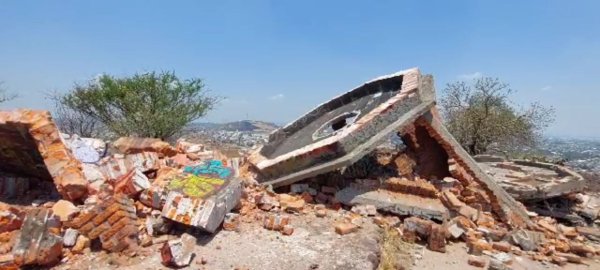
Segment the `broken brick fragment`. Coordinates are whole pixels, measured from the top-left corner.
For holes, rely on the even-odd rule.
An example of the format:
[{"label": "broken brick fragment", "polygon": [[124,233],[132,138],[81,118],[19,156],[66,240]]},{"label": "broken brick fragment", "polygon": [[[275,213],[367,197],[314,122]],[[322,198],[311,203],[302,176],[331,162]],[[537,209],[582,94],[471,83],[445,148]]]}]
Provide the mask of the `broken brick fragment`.
[{"label": "broken brick fragment", "polygon": [[223,223],[223,230],[230,231],[237,231],[239,227],[240,219],[239,214],[231,213],[227,213],[225,216]]},{"label": "broken brick fragment", "polygon": [[442,225],[434,224],[431,228],[431,234],[427,237],[428,243],[427,247],[431,250],[443,253],[447,252],[445,247],[446,245],[445,238],[445,230]]},{"label": "broken brick fragment", "polygon": [[123,175],[113,182],[114,190],[115,193],[122,193],[127,195],[131,197],[134,197],[144,190],[150,188],[150,182],[146,175],[138,168],[132,168],[127,174]]},{"label": "broken brick fragment", "polygon": [[2,210],[4,211],[0,211],[0,233],[8,232],[16,230],[20,228],[23,222],[22,218],[20,217],[16,214],[12,212],[7,210]]},{"label": "broken brick fragment", "polygon": [[285,225],[281,231],[282,234],[285,235],[292,235],[294,231],[294,227],[293,226],[288,224],[289,225]]},{"label": "broken brick fragment", "polygon": [[495,250],[503,252],[510,252],[512,247],[513,246],[509,243],[504,241],[500,242],[496,242],[492,243],[492,248]]},{"label": "broken brick fragment", "polygon": [[414,159],[407,155],[407,154],[403,153],[394,159],[394,163],[396,166],[397,171],[399,176],[412,177],[416,163]]},{"label": "broken brick fragment", "polygon": [[62,237],[53,233],[60,230],[60,221],[58,217],[54,215],[51,210],[43,209],[35,209],[28,212],[24,220],[23,225],[12,251],[15,263],[20,266],[29,265],[52,265],[60,261],[62,254],[62,248],[63,244]]},{"label": "broken brick fragment", "polygon": [[341,235],[343,235],[355,232],[358,230],[358,226],[354,224],[347,222],[339,222],[334,225],[335,231],[337,233]]},{"label": "broken brick fragment", "polygon": [[436,188],[430,183],[426,181],[415,181],[409,180],[405,178],[391,178],[385,181],[385,188],[392,191],[397,192],[425,197],[430,198],[438,198],[438,192]]},{"label": "broken brick fragment", "polygon": [[410,217],[405,219],[403,223],[404,225],[404,229],[408,231],[416,232],[418,235],[427,237],[427,236],[431,234],[432,228],[432,227],[435,223],[429,220],[425,220],[417,217]]},{"label": "broken brick fragment", "polygon": [[59,200],[59,201],[55,203],[52,207],[52,209],[53,213],[59,217],[61,222],[65,222],[70,220],[73,217],[78,214],[80,210],[72,203],[68,201],[64,200]]},{"label": "broken brick fragment", "polygon": [[126,137],[122,137],[113,142],[112,146],[116,149],[123,154],[132,154],[144,152],[156,152],[161,154],[165,156],[172,156],[177,154],[177,150],[168,143],[159,139],[151,138],[142,138]]},{"label": "broken brick fragment", "polygon": [[164,189],[158,187],[152,186],[151,187],[141,192],[139,197],[139,201],[145,205],[154,209],[162,210],[166,201],[167,193]]},{"label": "broken brick fragment", "polygon": [[484,268],[486,264],[486,262],[484,258],[479,256],[475,256],[471,255],[468,260],[468,264],[479,268]]},{"label": "broken brick fragment", "polygon": [[284,227],[285,226],[289,224],[290,220],[289,216],[284,215],[280,215],[271,214],[267,215],[263,218],[263,227],[269,230],[281,231]]},{"label": "broken brick fragment", "polygon": [[167,266],[176,267],[184,267],[189,265],[195,255],[193,251],[196,239],[192,236],[186,233],[182,235],[180,239],[177,239],[169,241],[164,244],[161,249],[161,257],[163,265]]}]

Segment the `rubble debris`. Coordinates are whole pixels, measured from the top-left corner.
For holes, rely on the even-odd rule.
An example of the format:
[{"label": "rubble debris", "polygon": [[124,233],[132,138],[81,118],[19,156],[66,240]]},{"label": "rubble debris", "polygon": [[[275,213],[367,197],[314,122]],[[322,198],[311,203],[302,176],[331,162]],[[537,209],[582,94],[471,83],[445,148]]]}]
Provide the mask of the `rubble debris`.
[{"label": "rubble debris", "polygon": [[[147,189],[142,191],[139,197],[139,201],[145,205],[154,209],[163,209],[166,199],[167,195],[167,191],[164,189],[153,185]],[[155,180],[155,184],[156,182],[159,180]]]},{"label": "rubble debris", "polygon": [[138,233],[138,229],[136,211],[133,201],[124,195],[118,194],[106,199],[99,204],[88,210],[84,211],[71,221],[67,222],[67,226],[77,230],[82,234],[92,240],[99,238],[103,248],[109,251],[114,252],[122,251],[128,248],[137,241]]},{"label": "rubble debris", "polygon": [[294,227],[293,226],[288,224],[283,227],[281,231],[283,235],[288,235],[286,236],[292,235],[294,231]]},{"label": "rubble debris", "polygon": [[59,262],[62,254],[63,239],[59,236],[61,223],[57,216],[53,215],[52,211],[47,209],[35,209],[28,212],[24,220],[23,225],[12,251],[15,263],[20,266],[29,265],[52,265]]},{"label": "rubble debris", "polygon": [[374,216],[377,214],[377,210],[375,206],[373,205],[356,205],[351,208],[351,210],[352,212],[363,216]]},{"label": "rubble debris", "polygon": [[475,157],[479,164],[489,175],[493,176],[500,186],[516,199],[522,201],[545,199],[561,196],[575,192],[580,192],[585,188],[586,183],[583,177],[578,173],[563,166],[547,163],[523,160],[514,160],[508,161],[501,159],[498,161],[485,156],[483,159]]},{"label": "rubble debris", "polygon": [[153,210],[150,215],[147,216],[145,225],[147,233],[151,236],[159,235],[168,233],[172,226],[172,222],[169,220],[163,217],[161,212],[157,210]]},{"label": "rubble debris", "polygon": [[[432,76],[422,76],[416,68],[376,79],[321,105],[296,121],[272,133],[267,144],[250,156],[249,161],[259,172],[258,181],[266,185],[281,186],[350,166],[374,150],[376,146],[391,135],[398,132],[410,153],[399,154],[394,160],[397,176],[408,178],[390,179],[383,189],[403,194],[392,199],[384,192],[377,190],[354,190],[348,187],[336,194],[336,199],[345,204],[374,204],[379,210],[388,211],[399,209],[394,213],[402,215],[422,215],[428,218],[446,219],[448,210],[437,200],[438,191],[429,181],[451,177],[458,180],[469,195],[465,195],[465,203],[475,210],[479,206],[485,211],[493,212],[511,226],[520,227],[531,225],[527,212],[488,175],[478,165],[448,132],[439,119],[437,110],[433,107],[435,96]],[[407,194],[415,196],[416,200],[424,200],[423,196],[413,195],[412,190],[433,200],[414,204]],[[413,181],[413,173],[421,176],[425,181]],[[322,198],[317,195],[316,201],[322,203]],[[433,204],[435,211],[428,210]],[[396,200],[391,203],[385,201]]]},{"label": "rubble debris", "polygon": [[337,233],[341,235],[343,235],[355,232],[358,230],[358,226],[352,223],[348,222],[339,222],[334,225],[335,231]]},{"label": "rubble debris", "polygon": [[126,154],[133,154],[145,152],[154,152],[162,154],[169,157],[178,153],[170,144],[159,139],[149,138],[122,137],[111,144],[119,153]]},{"label": "rubble debris", "polygon": [[512,243],[519,246],[522,250],[526,251],[530,251],[537,250],[539,244],[543,241],[544,235],[541,233],[524,229],[520,229],[513,232],[509,235],[509,238]]},{"label": "rubble debris", "polygon": [[45,181],[52,181],[63,198],[73,201],[84,197],[87,192],[87,182],[84,177],[80,162],[64,144],[49,112],[45,111],[23,110],[5,111],[0,112],[0,135],[3,139],[0,154],[0,170],[13,173],[20,176],[26,176],[35,178]]},{"label": "rubble debris", "polygon": [[181,267],[185,267],[189,265],[195,256],[195,253],[193,253],[193,248],[195,244],[196,240],[193,236],[186,233],[181,236],[181,238],[169,241],[165,243],[161,249],[161,255],[162,263],[166,266]]},{"label": "rubble debris", "polygon": [[289,216],[284,215],[280,215],[270,214],[271,215],[266,215],[263,219],[263,227],[266,229],[270,230],[279,231],[283,230],[284,227],[289,224],[290,220]]},{"label": "rubble debris", "polygon": [[428,237],[428,244],[427,246],[430,250],[439,252],[444,253],[446,252],[446,242],[445,231],[443,227],[443,226],[437,224],[433,224],[431,228],[431,233]]},{"label": "rubble debris", "polygon": [[141,192],[145,190],[150,188],[150,182],[148,178],[142,171],[137,168],[134,168],[126,174],[122,176],[112,183],[114,187],[114,193],[122,193],[127,195],[131,197],[135,197]]},{"label": "rubble debris", "polygon": [[339,201],[347,205],[373,205],[379,210],[396,214],[403,216],[406,215],[418,216],[430,219],[434,219],[442,221],[449,217],[449,212],[439,199],[433,199],[407,194],[398,194],[390,192],[386,190],[378,190],[366,191],[357,186],[349,186],[336,193],[335,198]]},{"label": "rubble debris", "polygon": [[485,267],[487,263],[484,258],[480,256],[476,256],[470,255],[468,260],[468,264],[479,268],[483,268]]},{"label": "rubble debris", "polygon": [[70,201],[62,200],[61,199],[52,206],[52,210],[55,215],[59,217],[61,222],[65,222],[68,221],[77,214],[78,214],[80,210],[74,205]]},{"label": "rubble debris", "polygon": [[105,156],[107,148],[105,142],[99,139],[91,138],[82,138],[75,134],[73,135],[64,134],[60,133],[61,137],[67,146],[73,153],[76,158],[83,163],[94,163],[98,162],[101,158]]},{"label": "rubble debris", "polygon": [[125,175],[135,168],[143,172],[146,172],[159,169],[160,165],[160,160],[158,154],[155,152],[139,152],[141,153],[129,154],[124,155],[122,154],[115,154],[100,161],[99,164],[100,168],[108,179],[118,179]]},{"label": "rubble debris", "polygon": [[226,213],[230,212],[239,203],[242,191],[240,180],[233,178],[234,173],[232,169],[224,166],[222,162],[218,160],[210,160],[202,163],[201,165],[193,167],[186,167],[183,171],[192,174],[184,178],[172,180],[167,187],[168,193],[165,204],[162,210],[163,217],[188,225],[200,228],[213,234],[221,224],[224,218]]},{"label": "rubble debris", "polygon": [[73,247],[76,243],[79,233],[77,230],[69,228],[67,228],[64,233],[63,238],[63,245],[66,247]]},{"label": "rubble debris", "polygon": [[225,216],[223,223],[223,230],[232,231],[237,231],[239,227],[239,225],[240,219],[239,214],[231,213],[227,213]]},{"label": "rubble debris", "polygon": [[302,197],[298,197],[292,196],[285,194],[280,194],[279,197],[279,203],[281,208],[286,211],[296,213],[301,211],[304,207],[306,203],[306,202]]},{"label": "rubble debris", "polygon": [[488,267],[488,270],[510,270],[511,268],[506,265],[502,262],[496,259],[492,259],[494,258],[490,259]]},{"label": "rubble debris", "polygon": [[22,214],[19,210],[0,203],[0,217],[0,233],[8,232],[12,231],[17,230],[22,227],[23,219],[21,218]]}]

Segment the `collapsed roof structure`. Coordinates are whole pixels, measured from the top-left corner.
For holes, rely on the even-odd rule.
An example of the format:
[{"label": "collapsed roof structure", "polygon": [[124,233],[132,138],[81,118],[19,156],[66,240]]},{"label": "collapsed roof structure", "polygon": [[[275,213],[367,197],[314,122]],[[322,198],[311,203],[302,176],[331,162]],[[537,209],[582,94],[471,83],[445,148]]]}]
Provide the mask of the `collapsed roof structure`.
[{"label": "collapsed roof structure", "polygon": [[459,180],[463,189],[473,189],[482,200],[466,202],[473,206],[485,209],[491,206],[490,210],[506,223],[514,227],[523,227],[530,223],[527,211],[486,174],[445,128],[435,107],[435,93],[432,75],[422,75],[417,67],[385,76],[379,77],[318,106],[295,121],[272,133],[267,144],[250,156],[248,161],[259,170],[259,182],[276,187],[289,185],[302,180],[349,166],[371,152],[384,141],[394,134],[398,134],[416,159],[416,164],[421,176],[431,181],[452,177]]}]

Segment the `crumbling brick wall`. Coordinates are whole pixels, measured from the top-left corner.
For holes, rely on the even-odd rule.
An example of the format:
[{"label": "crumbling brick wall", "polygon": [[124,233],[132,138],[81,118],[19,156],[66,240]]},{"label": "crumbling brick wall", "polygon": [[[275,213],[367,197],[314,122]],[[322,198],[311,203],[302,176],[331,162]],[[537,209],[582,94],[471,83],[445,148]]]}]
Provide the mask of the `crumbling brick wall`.
[{"label": "crumbling brick wall", "polygon": [[80,163],[62,141],[57,127],[47,111],[25,110],[16,110],[14,111],[4,111],[0,112],[0,159],[0,170],[5,173],[9,173],[37,178],[42,181],[53,181],[59,193],[65,198],[71,200],[77,200],[83,198],[87,192],[87,184],[82,171]]}]

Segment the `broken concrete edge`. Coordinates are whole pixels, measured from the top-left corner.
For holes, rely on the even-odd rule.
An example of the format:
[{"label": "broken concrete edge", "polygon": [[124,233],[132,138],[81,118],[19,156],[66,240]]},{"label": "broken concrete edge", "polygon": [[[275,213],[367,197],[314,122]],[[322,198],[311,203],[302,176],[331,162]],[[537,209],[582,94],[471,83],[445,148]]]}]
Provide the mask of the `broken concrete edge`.
[{"label": "broken concrete edge", "polygon": [[281,128],[273,131],[269,136],[268,141],[277,144],[286,134],[291,133],[295,131],[300,128],[296,123],[307,121],[313,117],[311,112],[319,110],[323,110],[328,104],[335,100],[337,100],[351,93],[356,90],[366,86],[369,84],[379,81],[396,77],[400,77],[407,74],[418,73],[418,68],[412,68],[400,71],[395,73],[378,77],[359,85],[348,91],[339,95],[328,101],[322,103],[318,105],[307,113],[301,116],[297,119],[287,124]]},{"label": "broken concrete edge", "polygon": [[349,186],[339,191],[335,194],[335,198],[344,204],[352,206],[357,205],[374,205],[378,210],[395,214],[402,216],[415,216],[427,219],[434,219],[443,222],[449,219],[450,215],[448,209],[444,206],[440,200],[423,197],[417,195],[403,194],[402,199],[395,198],[386,191],[378,190],[361,190],[353,186]]},{"label": "broken concrete edge", "polygon": [[80,161],[76,159],[71,150],[65,145],[57,127],[48,111],[20,109],[13,111],[4,111],[0,112],[0,124],[12,123],[21,124],[27,126],[29,135],[34,139],[39,153],[59,193],[66,199],[73,201],[80,199],[86,196],[87,192],[87,182],[85,179]]},{"label": "broken concrete edge", "polygon": [[486,190],[494,195],[493,197],[498,199],[502,208],[502,213],[498,213],[503,221],[514,227],[524,227],[522,226],[532,227],[533,223],[530,219],[524,207],[513,198],[503,189],[487,174],[480,168],[476,162],[464,149],[449,132],[441,122],[434,114],[437,114],[437,111],[433,110],[424,114],[422,118],[444,141],[451,145],[450,149],[445,149],[451,157],[455,159],[474,179],[477,182],[483,186]]},{"label": "broken concrete edge", "polygon": [[583,181],[584,177],[580,174],[575,171],[563,166],[557,164],[542,162],[533,161],[529,160],[516,159],[514,160],[509,160],[512,162],[518,165],[528,166],[533,167],[538,167],[546,169],[555,171],[560,174],[567,176],[573,177],[575,181]]},{"label": "broken concrete edge", "polygon": [[[270,159],[263,155],[266,149],[276,147],[287,134],[297,131],[301,122],[304,123],[311,120],[315,117],[320,116],[316,111],[323,110],[342,97],[360,89],[360,87],[354,89],[329,101],[322,104],[304,116],[293,122],[289,125],[276,131],[280,133],[279,139],[270,139],[268,143],[249,157],[249,161],[253,164],[260,170],[264,170],[268,168],[290,160],[295,163],[294,167],[298,168],[299,163],[305,163],[300,166],[310,166],[310,157],[322,151],[328,151],[338,155],[343,155],[351,149],[357,146],[356,137],[361,135],[356,133],[361,130],[378,130],[388,125],[401,115],[409,113],[412,107],[406,108],[407,104],[416,107],[419,103],[433,101],[432,97],[434,92],[433,88],[429,89],[423,89],[422,84],[422,77],[419,72],[420,71],[415,68],[388,78],[398,77],[402,77],[402,84],[399,93],[375,108],[352,125],[345,129],[340,133],[317,142],[284,154]],[[370,121],[376,117],[382,117],[382,114],[386,121]],[[362,87],[370,83],[376,82],[376,79],[361,86]],[[428,87],[433,87],[431,83]]]},{"label": "broken concrete edge", "polygon": [[386,139],[390,135],[395,133],[399,130],[409,125],[421,115],[431,109],[434,105],[433,101],[432,103],[422,103],[408,113],[399,118],[395,123],[385,128],[381,134],[372,137],[364,144],[356,148],[351,152],[337,159],[306,169],[278,178],[261,183],[264,185],[271,185],[274,187],[289,185],[307,178],[315,176],[340,168],[351,165],[376,148],[379,143]]}]

